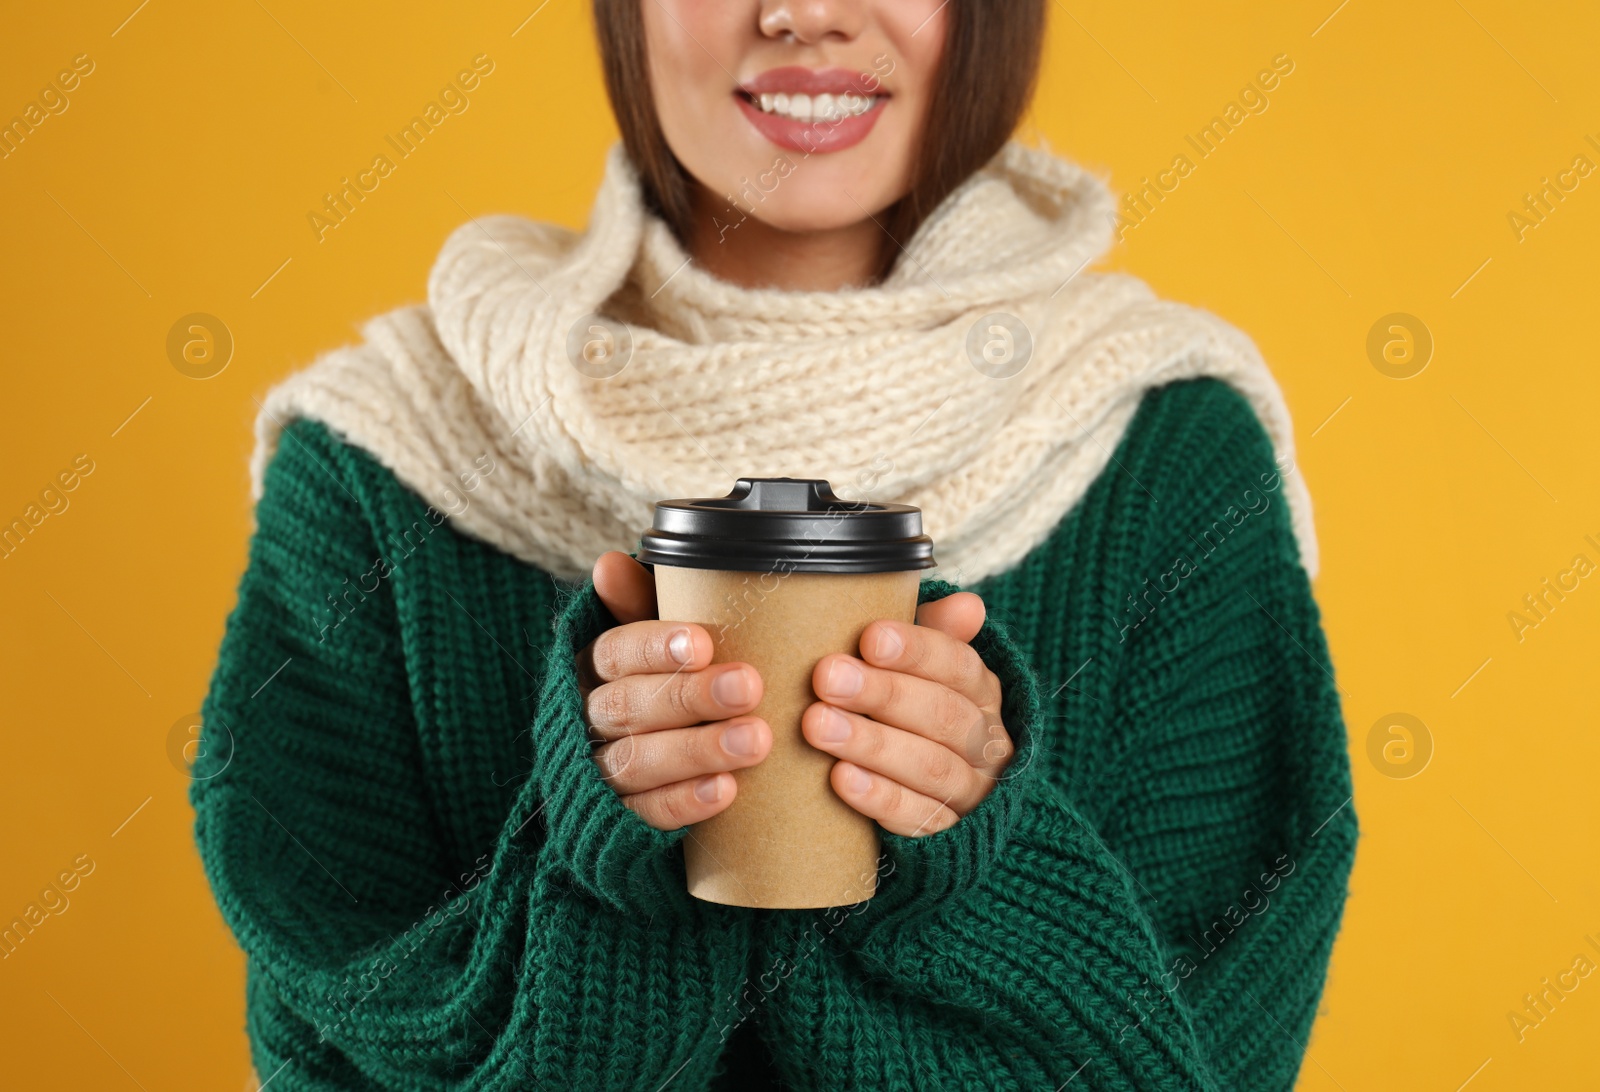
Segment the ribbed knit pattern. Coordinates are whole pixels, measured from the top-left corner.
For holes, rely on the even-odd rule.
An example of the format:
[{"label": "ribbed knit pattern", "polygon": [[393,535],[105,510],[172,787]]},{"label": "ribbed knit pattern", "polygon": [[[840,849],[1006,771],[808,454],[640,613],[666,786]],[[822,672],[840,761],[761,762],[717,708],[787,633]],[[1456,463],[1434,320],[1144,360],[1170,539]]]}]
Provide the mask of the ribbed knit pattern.
[{"label": "ribbed knit pattern", "polygon": [[[198,844],[223,915],[249,957],[248,1026],[257,1072],[276,1089],[750,1088],[745,1067],[764,1054],[789,1088],[1288,1089],[1295,1080],[1342,912],[1357,832],[1337,687],[1269,440],[1245,399],[1217,380],[1173,383],[1147,395],[1106,471],[1056,529],[1017,566],[974,585],[989,613],[974,645],[1001,681],[1017,758],[983,804],[948,830],[915,839],[885,833],[880,894],[864,905],[830,911],[754,911],[699,902],[685,895],[679,833],[649,829],[597,777],[581,714],[573,654],[613,621],[587,581],[575,587],[455,529],[371,456],[309,419],[293,423],[267,471],[250,556],[204,708],[205,742],[192,790]],[[930,580],[924,602],[957,589]]]}]

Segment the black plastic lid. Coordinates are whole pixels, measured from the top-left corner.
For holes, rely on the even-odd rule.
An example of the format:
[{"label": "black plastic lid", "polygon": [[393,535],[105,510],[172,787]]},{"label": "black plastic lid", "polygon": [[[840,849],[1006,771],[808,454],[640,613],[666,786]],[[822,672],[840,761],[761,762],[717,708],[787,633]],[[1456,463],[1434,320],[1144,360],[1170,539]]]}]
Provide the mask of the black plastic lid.
[{"label": "black plastic lid", "polygon": [[931,538],[922,533],[921,512],[915,505],[852,503],[836,496],[827,480],[782,478],[741,478],[727,497],[658,501],[653,526],[642,535],[637,560],[644,564],[721,570],[862,573],[934,568]]}]

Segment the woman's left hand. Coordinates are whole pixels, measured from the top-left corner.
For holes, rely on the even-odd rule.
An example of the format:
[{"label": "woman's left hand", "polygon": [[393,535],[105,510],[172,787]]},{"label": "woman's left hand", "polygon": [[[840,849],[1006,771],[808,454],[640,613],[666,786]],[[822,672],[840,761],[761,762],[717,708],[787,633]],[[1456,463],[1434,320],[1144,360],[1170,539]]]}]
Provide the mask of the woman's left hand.
[{"label": "woman's left hand", "polygon": [[961,592],[918,606],[916,625],[882,618],[867,625],[859,647],[865,659],[836,653],[821,658],[814,669],[811,685],[821,699],[808,707],[801,720],[804,737],[814,746],[838,759],[831,772],[831,784],[842,799],[892,833],[915,837],[947,829],[972,810],[990,793],[1016,750],[1001,718],[1001,684],[969,643],[980,629],[987,611],[976,593]]}]

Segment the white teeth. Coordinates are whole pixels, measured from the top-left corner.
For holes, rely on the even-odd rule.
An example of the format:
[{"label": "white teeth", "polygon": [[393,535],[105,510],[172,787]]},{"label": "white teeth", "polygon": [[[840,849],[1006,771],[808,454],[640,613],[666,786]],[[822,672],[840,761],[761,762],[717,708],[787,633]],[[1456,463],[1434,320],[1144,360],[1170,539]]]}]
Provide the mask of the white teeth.
[{"label": "white teeth", "polygon": [[813,97],[806,94],[763,93],[756,97],[761,111],[805,122],[839,121],[866,113],[876,105],[877,97],[850,93],[832,94],[823,93]]}]

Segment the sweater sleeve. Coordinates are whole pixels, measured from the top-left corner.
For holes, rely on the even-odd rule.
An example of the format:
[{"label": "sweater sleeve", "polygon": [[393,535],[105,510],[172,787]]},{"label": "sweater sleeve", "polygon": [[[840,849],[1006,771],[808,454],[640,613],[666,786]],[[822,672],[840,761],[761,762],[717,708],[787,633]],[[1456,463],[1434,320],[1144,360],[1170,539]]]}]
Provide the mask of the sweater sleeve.
[{"label": "sweater sleeve", "polygon": [[[840,1088],[1289,1089],[1294,1083],[1341,914],[1355,837],[1342,716],[1318,614],[1281,499],[1234,523],[1214,554],[1198,560],[1190,540],[1253,486],[1256,499],[1275,468],[1270,443],[1243,401],[1225,391],[1211,400],[1205,421],[1163,446],[1126,438],[1120,461],[1139,486],[1096,490],[1069,535],[1123,539],[1119,562],[1073,574],[1071,604],[1083,613],[1065,628],[1097,627],[1103,635],[1085,644],[1105,666],[1076,684],[1083,695],[1055,716],[1044,709],[1041,678],[1068,679],[1080,663],[1034,665],[996,620],[973,643],[1002,683],[1005,721],[1019,748],[1004,779],[974,811],[946,830],[913,840],[886,833],[881,893],[868,903],[815,915],[774,916],[763,925],[764,970],[746,1011],[775,1026],[771,1038],[787,1079],[802,1086]],[[1137,625],[1125,628],[1120,600],[1173,569],[1178,555],[1192,562],[1176,589]]]},{"label": "sweater sleeve", "polygon": [[334,630],[312,622],[324,597],[371,567],[378,548],[365,510],[370,492],[380,488],[348,448],[323,431],[292,424],[268,469],[246,568],[202,712],[205,729],[191,787],[199,849],[222,914],[248,956],[247,1025],[259,1078],[279,1089],[472,1089],[705,1087],[716,1071],[724,1009],[742,973],[749,944],[748,917],[687,897],[676,838],[647,827],[601,782],[588,750],[572,654],[611,621],[590,586],[568,595],[557,618],[534,721],[535,769],[517,791],[496,838],[466,867],[451,861],[423,770],[404,648],[389,580],[370,589]]}]

